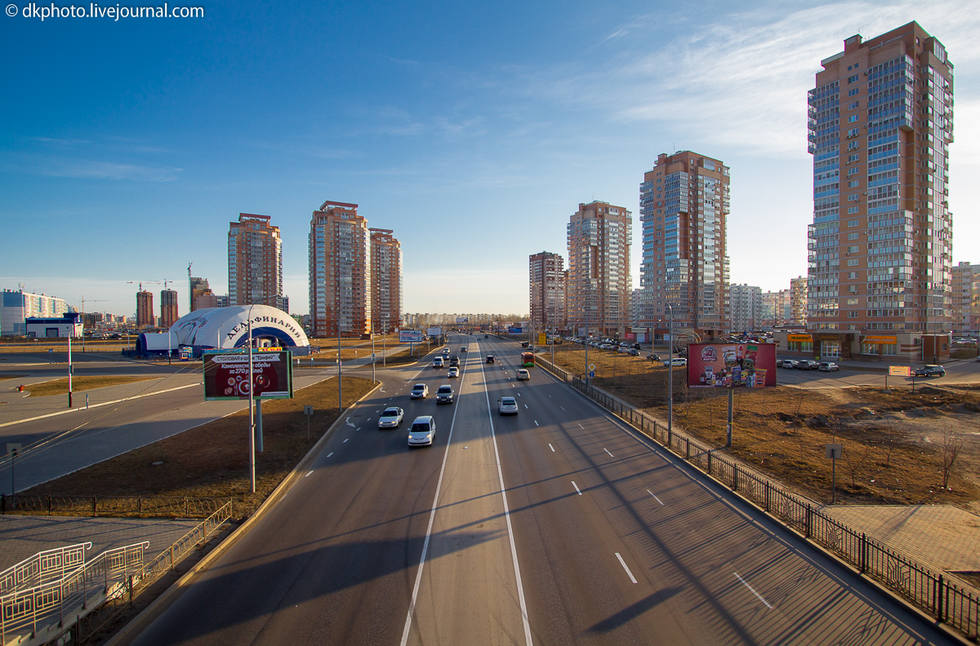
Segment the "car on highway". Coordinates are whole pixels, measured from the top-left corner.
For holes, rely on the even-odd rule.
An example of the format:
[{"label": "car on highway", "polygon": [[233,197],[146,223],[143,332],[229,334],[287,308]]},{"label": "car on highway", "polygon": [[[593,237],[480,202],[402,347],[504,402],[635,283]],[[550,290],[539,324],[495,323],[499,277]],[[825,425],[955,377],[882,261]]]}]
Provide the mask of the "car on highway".
[{"label": "car on highway", "polygon": [[527,369],[523,368],[519,368],[516,372],[516,380],[530,380],[530,373]]},{"label": "car on highway", "polygon": [[379,417],[378,424],[378,429],[398,428],[403,420],[404,411],[399,407],[386,407]]},{"label": "car on highway", "polygon": [[448,375],[449,378],[454,378],[459,376],[459,368],[455,366],[449,368]]},{"label": "car on highway", "polygon": [[797,360],[796,369],[803,370],[812,370],[817,369],[818,365],[818,361],[807,359]]},{"label": "car on highway", "polygon": [[670,360],[662,362],[665,368],[670,365],[677,366],[687,366],[687,359],[683,357],[675,357]]},{"label": "car on highway", "polygon": [[432,445],[436,431],[436,424],[433,416],[422,416],[416,417],[409,430],[408,437],[408,446],[413,446]]},{"label": "car on highway", "polygon": [[436,404],[453,403],[454,399],[454,393],[451,385],[440,385],[436,392]]},{"label": "car on highway", "polygon": [[428,393],[428,386],[423,383],[416,383],[413,387],[410,393],[410,399],[423,399],[427,397]]},{"label": "car on highway", "polygon": [[487,354],[486,357],[486,364],[490,364],[494,363],[496,357],[492,354]]},{"label": "car on highway", "polygon": [[440,356],[436,356],[433,360],[433,368],[437,369],[440,368],[444,367],[444,361],[442,357]]},{"label": "car on highway", "polygon": [[502,415],[514,415],[518,414],[518,405],[515,397],[507,396],[498,399],[498,412]]},{"label": "car on highway", "polygon": [[934,377],[932,376],[940,377],[945,376],[946,372],[942,365],[934,364],[928,364],[926,365],[915,369],[914,374],[917,377]]},{"label": "car on highway", "polygon": [[449,366],[452,367],[458,367],[459,365],[459,357],[455,355],[452,355],[449,360]]},{"label": "car on highway", "polygon": [[819,362],[817,367],[818,371],[830,372],[833,371],[839,371],[839,366],[836,362],[824,361]]},{"label": "car on highway", "polygon": [[467,346],[461,346],[460,349],[460,353],[466,353],[467,351]]}]

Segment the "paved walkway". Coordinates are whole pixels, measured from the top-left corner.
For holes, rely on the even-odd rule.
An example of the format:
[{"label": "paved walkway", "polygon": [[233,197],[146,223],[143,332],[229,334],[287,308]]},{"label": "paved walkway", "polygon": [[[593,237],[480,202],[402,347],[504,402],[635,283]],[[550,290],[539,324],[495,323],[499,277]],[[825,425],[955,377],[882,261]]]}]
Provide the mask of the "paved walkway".
[{"label": "paved walkway", "polygon": [[146,561],[152,560],[201,521],[178,521],[112,518],[1,515],[0,523],[0,570],[8,568],[40,551],[88,541],[92,541],[92,547],[86,554],[86,560],[90,560],[105,550],[124,546],[142,541],[149,541],[150,545],[145,554]]}]

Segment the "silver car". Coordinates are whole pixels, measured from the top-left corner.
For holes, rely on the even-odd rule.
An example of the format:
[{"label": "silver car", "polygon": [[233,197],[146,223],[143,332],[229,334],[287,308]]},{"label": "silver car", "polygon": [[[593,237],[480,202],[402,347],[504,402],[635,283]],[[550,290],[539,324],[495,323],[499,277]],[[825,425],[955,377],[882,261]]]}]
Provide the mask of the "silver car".
[{"label": "silver car", "polygon": [[515,397],[507,396],[498,399],[498,410],[500,415],[516,415],[519,411],[518,405]]},{"label": "silver car", "polygon": [[381,429],[398,428],[403,420],[404,410],[398,407],[388,407],[380,414],[378,422],[378,428]]}]

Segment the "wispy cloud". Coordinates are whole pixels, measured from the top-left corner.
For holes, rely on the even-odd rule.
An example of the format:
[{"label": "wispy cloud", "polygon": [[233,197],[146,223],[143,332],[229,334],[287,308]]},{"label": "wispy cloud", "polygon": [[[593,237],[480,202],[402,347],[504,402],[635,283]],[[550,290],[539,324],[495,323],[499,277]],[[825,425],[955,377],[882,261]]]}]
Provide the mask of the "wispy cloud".
[{"label": "wispy cloud", "polygon": [[45,176],[85,179],[120,180],[130,180],[156,182],[166,182],[175,181],[183,169],[172,167],[158,167],[133,164],[91,160],[48,160],[37,170]]}]

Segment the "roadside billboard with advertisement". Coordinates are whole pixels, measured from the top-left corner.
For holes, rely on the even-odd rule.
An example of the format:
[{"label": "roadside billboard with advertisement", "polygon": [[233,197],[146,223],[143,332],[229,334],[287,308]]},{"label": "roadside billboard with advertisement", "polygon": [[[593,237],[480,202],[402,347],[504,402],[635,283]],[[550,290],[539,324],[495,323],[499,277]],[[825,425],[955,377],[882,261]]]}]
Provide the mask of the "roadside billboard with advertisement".
[{"label": "roadside billboard with advertisement", "polygon": [[688,345],[688,387],[726,387],[730,386],[763,387],[776,387],[776,345],[769,343],[744,343],[732,344],[703,343]]},{"label": "roadside billboard with advertisement", "polygon": [[426,332],[429,336],[434,337],[442,336],[442,327],[429,327]]},{"label": "roadside billboard with advertisement", "polygon": [[424,339],[423,334],[421,330],[401,329],[399,332],[399,343],[422,343]]},{"label": "roadside billboard with advertisement", "polygon": [[[205,400],[249,399],[249,356],[247,351],[235,350],[233,351],[210,351],[203,354]],[[254,397],[266,399],[277,398],[293,398],[291,352],[282,350],[266,351],[257,350],[252,352],[252,370],[254,386]]]},{"label": "roadside billboard with advertisement", "polygon": [[463,316],[459,316],[457,317],[456,318],[456,324],[467,324],[468,322],[468,317]]}]

